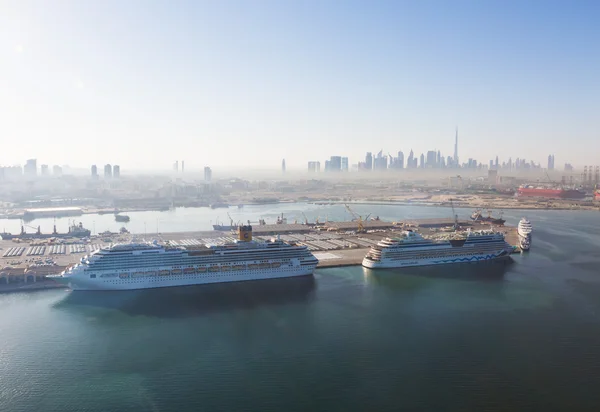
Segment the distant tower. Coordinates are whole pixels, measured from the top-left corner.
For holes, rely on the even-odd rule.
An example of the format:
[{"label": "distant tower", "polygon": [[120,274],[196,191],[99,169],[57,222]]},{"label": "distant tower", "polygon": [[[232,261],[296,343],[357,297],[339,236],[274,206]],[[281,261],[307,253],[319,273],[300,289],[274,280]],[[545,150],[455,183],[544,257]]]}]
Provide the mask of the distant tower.
[{"label": "distant tower", "polygon": [[179,171],[179,162],[177,161],[175,161],[173,165],[173,168],[174,172],[178,173]]},{"label": "distant tower", "polygon": [[286,166],[285,159],[282,159],[281,167],[282,173],[285,173],[286,171]]},{"label": "distant tower", "polygon": [[98,179],[98,174],[97,167],[96,165],[92,165],[91,168],[91,176],[94,180]]},{"label": "distant tower", "polygon": [[181,163],[181,172],[184,173],[184,160],[182,160]]},{"label": "distant tower", "polygon": [[104,167],[104,177],[105,179],[109,179],[112,178],[112,167],[110,164],[106,164]]},{"label": "distant tower", "polygon": [[459,162],[458,159],[458,128],[456,127],[455,141],[454,150],[454,158],[453,158],[455,166],[456,164],[457,166]]},{"label": "distant tower", "polygon": [[114,165],[113,168],[113,178],[117,179],[120,178],[120,166],[118,165]]},{"label": "distant tower", "polygon": [[207,167],[204,168],[204,179],[206,182],[210,182],[212,178],[212,172],[211,168],[207,166]]}]

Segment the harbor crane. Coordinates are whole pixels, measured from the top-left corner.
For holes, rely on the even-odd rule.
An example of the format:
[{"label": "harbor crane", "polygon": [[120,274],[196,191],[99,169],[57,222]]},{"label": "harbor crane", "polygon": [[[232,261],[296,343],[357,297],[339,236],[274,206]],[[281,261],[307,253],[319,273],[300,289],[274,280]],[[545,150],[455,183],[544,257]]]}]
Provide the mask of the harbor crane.
[{"label": "harbor crane", "polygon": [[230,227],[233,228],[234,226],[234,221],[232,217],[230,215],[228,211],[227,214],[227,215],[230,220]]},{"label": "harbor crane", "polygon": [[455,231],[457,231],[459,227],[458,220],[458,215],[456,214],[452,198],[450,198],[450,203],[451,205],[454,222],[454,223],[453,227]]},{"label": "harbor crane", "polygon": [[357,233],[363,233],[366,231],[364,227],[362,216],[358,215],[353,209],[352,210],[348,204],[345,204],[345,207],[348,212],[352,215],[357,222]]},{"label": "harbor crane", "polygon": [[304,223],[305,225],[309,225],[308,219],[304,212],[301,212],[301,213],[304,218]]}]

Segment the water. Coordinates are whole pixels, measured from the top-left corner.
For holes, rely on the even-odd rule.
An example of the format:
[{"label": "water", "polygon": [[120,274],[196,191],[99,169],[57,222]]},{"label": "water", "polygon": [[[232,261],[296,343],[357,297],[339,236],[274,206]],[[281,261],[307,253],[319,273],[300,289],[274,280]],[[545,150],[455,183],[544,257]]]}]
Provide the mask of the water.
[{"label": "water", "polygon": [[[534,225],[534,241],[531,253],[515,256],[511,264],[488,264],[373,272],[360,267],[320,270],[311,278],[126,292],[71,293],[60,290],[0,295],[0,411],[285,411],[512,410],[597,410],[600,398],[600,236],[597,230],[600,214],[590,212],[526,212]],[[383,217],[392,218],[401,213],[393,207],[370,207]],[[441,209],[421,209],[412,217],[440,215]],[[513,225],[521,214],[517,212],[507,217]]]}]

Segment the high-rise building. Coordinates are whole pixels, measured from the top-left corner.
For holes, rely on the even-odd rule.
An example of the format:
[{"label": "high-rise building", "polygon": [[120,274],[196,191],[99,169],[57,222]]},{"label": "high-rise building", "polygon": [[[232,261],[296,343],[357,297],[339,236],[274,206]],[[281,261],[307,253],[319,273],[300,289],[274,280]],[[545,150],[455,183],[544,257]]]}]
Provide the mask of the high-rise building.
[{"label": "high-rise building", "polygon": [[342,157],[341,160],[341,170],[344,172],[348,172],[349,170],[348,157]]},{"label": "high-rise building", "polygon": [[91,178],[95,180],[98,179],[98,174],[97,167],[96,165],[92,165],[91,168]]},{"label": "high-rise building", "polygon": [[184,169],[185,163],[184,165],[184,160],[182,160],[181,163],[181,173],[184,173]]},{"label": "high-rise building", "polygon": [[454,152],[453,164],[456,166],[460,165],[459,164],[458,151],[458,128],[456,127],[455,139]]},{"label": "high-rise building", "polygon": [[413,168],[414,166],[414,154],[412,149],[411,148],[407,161],[407,168]]},{"label": "high-rise building", "polygon": [[499,168],[499,160],[498,156],[496,156],[495,161],[495,169],[498,170]]},{"label": "high-rise building", "polygon": [[48,176],[49,174],[49,166],[45,164],[42,164],[41,167],[41,175],[44,176]]},{"label": "high-rise building", "polygon": [[180,172],[179,171],[179,161],[175,161],[173,165],[173,171],[176,173]]},{"label": "high-rise building", "polygon": [[429,168],[435,168],[437,164],[437,153],[434,151],[429,151],[427,152],[426,161],[426,166]]},{"label": "high-rise building", "polygon": [[37,160],[35,159],[28,159],[23,169],[25,177],[36,177],[37,175]]},{"label": "high-rise building", "polygon": [[60,166],[56,165],[54,165],[53,168],[53,175],[56,176],[61,176],[62,174],[62,168]]},{"label": "high-rise building", "polygon": [[285,173],[286,171],[286,164],[285,159],[282,159],[281,168],[282,173]]},{"label": "high-rise building", "polygon": [[308,164],[308,171],[312,173],[319,173],[320,171],[320,162],[318,161],[309,161]]},{"label": "high-rise building", "polygon": [[118,165],[114,165],[113,168],[113,178],[117,179],[120,178],[120,166]]},{"label": "high-rise building", "polygon": [[342,160],[341,156],[331,156],[329,162],[329,167],[328,171],[333,171],[337,172],[342,170]]},{"label": "high-rise building", "polygon": [[325,160],[324,170],[325,172],[329,172],[331,168],[331,161],[329,160]]},{"label": "high-rise building", "polygon": [[365,166],[366,170],[370,170],[369,171],[373,169],[373,159],[372,152],[368,152],[366,153],[365,162]]},{"label": "high-rise building", "polygon": [[550,170],[554,170],[554,155],[550,155],[548,156],[548,160],[547,169]]},{"label": "high-rise building", "polygon": [[104,167],[104,177],[105,179],[109,179],[112,178],[112,167],[110,164],[106,164]]},{"label": "high-rise building", "polygon": [[420,168],[425,168],[425,157],[423,153],[420,156]]},{"label": "high-rise building", "polygon": [[210,167],[206,166],[205,168],[204,166],[204,179],[206,182],[210,182],[212,178],[212,171]]},{"label": "high-rise building", "polygon": [[403,169],[404,167],[404,155],[402,151],[400,151],[399,150],[397,159],[397,163],[396,165],[398,169]]}]

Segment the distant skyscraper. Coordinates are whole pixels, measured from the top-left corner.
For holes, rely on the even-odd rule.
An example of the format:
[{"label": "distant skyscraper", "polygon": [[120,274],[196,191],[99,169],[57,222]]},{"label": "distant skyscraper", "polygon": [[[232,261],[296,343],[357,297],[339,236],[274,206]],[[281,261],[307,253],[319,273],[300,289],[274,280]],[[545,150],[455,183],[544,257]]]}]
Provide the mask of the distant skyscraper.
[{"label": "distant skyscraper", "polygon": [[42,164],[41,167],[41,175],[44,176],[48,176],[49,174],[49,169],[48,165],[44,164]]},{"label": "distant skyscraper", "polygon": [[547,168],[549,171],[554,170],[554,157],[553,155],[549,155],[548,158]]},{"label": "distant skyscraper", "polygon": [[98,179],[98,174],[97,167],[96,165],[92,165],[91,168],[91,178],[95,180]]},{"label": "distant skyscraper", "polygon": [[106,164],[104,167],[104,177],[105,179],[109,179],[112,178],[112,167],[110,164]]},{"label": "distant skyscraper", "polygon": [[348,161],[348,157],[342,157],[341,160],[341,170],[344,172],[348,172],[349,168]]},{"label": "distant skyscraper", "polygon": [[286,164],[285,159],[282,159],[281,167],[282,173],[285,173],[286,171]]},{"label": "distant skyscraper", "polygon": [[458,128],[456,127],[455,141],[454,150],[454,156],[453,161],[454,165],[458,166],[459,165],[458,150]]},{"label": "distant skyscraper", "polygon": [[181,172],[184,173],[184,160],[182,160],[181,163]]},{"label": "distant skyscraper", "polygon": [[37,175],[37,160],[35,159],[31,159],[27,160],[23,170],[24,170],[24,173],[25,177],[36,177]]},{"label": "distant skyscraper", "polygon": [[424,154],[421,154],[420,159],[420,168],[424,168],[425,166],[425,158]]},{"label": "distant skyscraper", "polygon": [[320,171],[320,162],[316,161],[309,161],[308,164],[308,171],[312,173],[319,173]]},{"label": "distant skyscraper", "polygon": [[342,170],[342,160],[341,156],[331,156],[329,162],[329,170],[327,171],[333,171],[337,172]]},{"label": "distant skyscraper", "polygon": [[499,160],[498,156],[496,156],[495,161],[495,169],[498,170],[499,168]]},{"label": "distant skyscraper", "polygon": [[174,172],[178,173],[179,171],[179,162],[177,161],[175,161],[173,165],[173,168]]},{"label": "distant skyscraper", "polygon": [[414,166],[413,162],[414,160],[414,154],[412,149],[411,148],[407,161],[407,168],[413,168]]},{"label": "distant skyscraper", "polygon": [[372,170],[373,166],[373,157],[371,152],[367,152],[366,154],[365,161],[366,170]]},{"label": "distant skyscraper", "polygon": [[114,165],[113,168],[113,178],[117,179],[120,178],[120,166],[118,165]]},{"label": "distant skyscraper", "polygon": [[403,169],[404,167],[404,155],[402,151],[400,151],[398,152],[397,163],[397,168],[399,169]]},{"label": "distant skyscraper", "polygon": [[428,151],[427,154],[426,160],[426,164],[428,168],[434,168],[436,167],[437,153],[434,151]]},{"label": "distant skyscraper", "polygon": [[212,178],[212,171],[210,167],[206,166],[205,168],[204,166],[204,179],[206,182],[210,182]]}]

